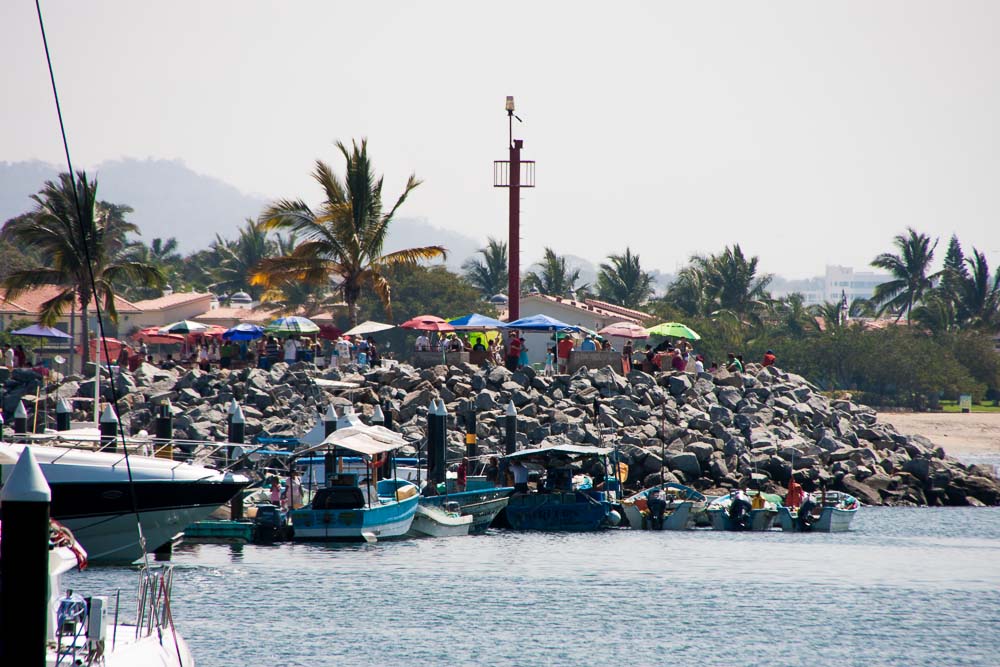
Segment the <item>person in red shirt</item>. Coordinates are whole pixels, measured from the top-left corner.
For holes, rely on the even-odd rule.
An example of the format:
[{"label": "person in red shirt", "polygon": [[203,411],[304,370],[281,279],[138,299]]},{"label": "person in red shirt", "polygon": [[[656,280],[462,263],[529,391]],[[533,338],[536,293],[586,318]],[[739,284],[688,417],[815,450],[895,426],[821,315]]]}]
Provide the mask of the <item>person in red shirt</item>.
[{"label": "person in red shirt", "polygon": [[679,347],[674,353],[671,362],[671,366],[672,370],[677,371],[684,371],[686,368],[686,361]]},{"label": "person in red shirt", "polygon": [[513,372],[517,369],[519,360],[521,353],[522,344],[518,334],[518,332],[513,332],[509,339],[505,363],[507,369]]},{"label": "person in red shirt", "polygon": [[570,356],[570,352],[574,349],[574,342],[572,338],[568,336],[564,336],[557,344],[557,351],[558,371],[561,373],[566,373],[568,368],[568,361]]},{"label": "person in red shirt", "polygon": [[797,483],[793,477],[790,481],[788,487],[788,491],[785,500],[785,506],[790,508],[797,509],[801,504],[803,497],[803,488]]},{"label": "person in red shirt", "polygon": [[776,361],[776,356],[771,350],[767,350],[763,358],[762,363],[763,367],[774,365]]}]

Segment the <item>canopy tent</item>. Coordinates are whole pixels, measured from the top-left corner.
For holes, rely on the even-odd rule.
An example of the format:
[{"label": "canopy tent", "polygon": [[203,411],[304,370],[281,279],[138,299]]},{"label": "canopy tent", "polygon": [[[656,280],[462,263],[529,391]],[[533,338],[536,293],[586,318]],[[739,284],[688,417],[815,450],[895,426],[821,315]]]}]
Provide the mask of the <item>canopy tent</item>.
[{"label": "canopy tent", "polygon": [[431,315],[422,315],[410,319],[398,326],[414,330],[439,332],[454,331],[455,327],[443,319],[439,317]]},{"label": "canopy tent", "polygon": [[228,329],[221,334],[223,339],[239,342],[255,340],[264,336],[264,328],[258,325],[250,323],[242,323]]},{"label": "canopy tent", "polygon": [[307,318],[299,316],[286,316],[275,320],[268,324],[265,328],[266,333],[279,336],[284,336],[296,334],[312,334],[317,333],[321,330],[313,321]]},{"label": "canopy tent", "polygon": [[522,450],[506,456],[503,458],[510,459],[541,457],[546,457],[555,454],[559,454],[572,457],[597,456],[601,456],[606,455],[613,451],[613,448],[584,445],[566,444],[561,444],[545,447],[541,447],[533,449]]},{"label": "canopy tent", "polygon": [[38,324],[35,324],[24,328],[10,332],[11,335],[45,338],[62,339],[71,339],[70,335],[52,327],[43,326]]},{"label": "canopy tent", "polygon": [[[131,350],[131,346],[115,338],[108,337],[103,339],[91,339],[89,345],[91,359],[98,356],[99,351],[101,361],[106,363],[117,360],[123,347]],[[105,342],[107,343],[108,353],[111,357],[109,360],[105,353]],[[82,346],[78,345],[74,347],[77,352],[82,353]]]},{"label": "canopy tent", "polygon": [[183,320],[163,326],[158,329],[158,333],[163,334],[175,334],[186,335],[190,333],[203,331],[207,329],[207,325],[197,322],[186,320]]},{"label": "canopy tent", "polygon": [[387,331],[396,327],[393,325],[369,320],[353,327],[343,334],[353,336],[358,335],[362,336],[383,331]]},{"label": "canopy tent", "polygon": [[336,447],[358,453],[369,457],[395,450],[410,444],[407,440],[397,433],[382,426],[369,426],[359,422],[348,427],[339,429],[328,436],[319,444],[304,449],[295,453],[298,457],[310,453]]},{"label": "canopy tent", "polygon": [[182,344],[185,340],[185,336],[178,334],[163,334],[159,333],[159,327],[152,326],[142,329],[132,337],[137,341],[149,344]]},{"label": "canopy tent", "polygon": [[519,319],[515,321],[506,323],[502,326],[507,329],[515,329],[523,331],[539,331],[543,332],[566,331],[579,331],[580,327],[574,325],[570,325],[545,315],[540,314]]},{"label": "canopy tent", "polygon": [[649,335],[646,329],[640,325],[630,322],[617,322],[609,325],[601,329],[599,333],[604,336],[637,339],[647,338]]},{"label": "canopy tent", "polygon": [[700,340],[701,336],[684,324],[676,322],[664,322],[648,329],[648,333],[651,335],[667,337],[677,337],[686,338],[692,340]]},{"label": "canopy tent", "polygon": [[477,313],[474,313],[448,321],[457,330],[475,330],[502,329],[507,325],[503,322]]}]

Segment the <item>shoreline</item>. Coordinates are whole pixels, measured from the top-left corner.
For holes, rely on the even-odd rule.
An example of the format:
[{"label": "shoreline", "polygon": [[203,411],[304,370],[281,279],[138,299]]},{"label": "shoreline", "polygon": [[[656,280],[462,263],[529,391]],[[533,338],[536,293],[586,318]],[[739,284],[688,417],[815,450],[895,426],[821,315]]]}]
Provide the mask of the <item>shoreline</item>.
[{"label": "shoreline", "polygon": [[902,435],[922,435],[944,449],[947,454],[955,457],[993,455],[1000,457],[1000,413],[910,413],[878,412],[878,421],[890,424]]}]

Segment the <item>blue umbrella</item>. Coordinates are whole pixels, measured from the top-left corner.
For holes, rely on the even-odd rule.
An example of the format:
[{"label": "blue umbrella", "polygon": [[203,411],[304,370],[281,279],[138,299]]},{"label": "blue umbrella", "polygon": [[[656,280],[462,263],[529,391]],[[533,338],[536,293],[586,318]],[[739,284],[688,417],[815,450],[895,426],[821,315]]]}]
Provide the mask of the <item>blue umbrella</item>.
[{"label": "blue umbrella", "polygon": [[47,327],[36,324],[15,331],[9,332],[13,335],[32,337],[38,337],[62,339],[71,339],[70,335],[52,327]]},{"label": "blue umbrella", "polygon": [[255,340],[264,336],[264,328],[258,325],[247,323],[241,323],[229,329],[221,335],[225,339],[235,341],[248,341]]},{"label": "blue umbrella", "polygon": [[448,322],[457,329],[468,330],[501,329],[507,326],[505,323],[495,319],[475,313],[469,315],[451,320]]},{"label": "blue umbrella", "polygon": [[579,331],[580,327],[568,324],[542,314],[540,314],[519,319],[505,324],[503,328],[525,331],[538,331],[543,332],[566,331]]}]

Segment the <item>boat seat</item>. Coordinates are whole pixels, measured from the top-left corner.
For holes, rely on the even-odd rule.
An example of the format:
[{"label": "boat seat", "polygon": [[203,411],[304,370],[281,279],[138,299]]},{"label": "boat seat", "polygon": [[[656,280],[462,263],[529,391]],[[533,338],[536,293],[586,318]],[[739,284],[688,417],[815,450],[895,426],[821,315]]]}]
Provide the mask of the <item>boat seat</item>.
[{"label": "boat seat", "polygon": [[321,510],[360,509],[366,506],[364,495],[359,487],[332,487],[318,490],[312,504],[314,510]]}]

